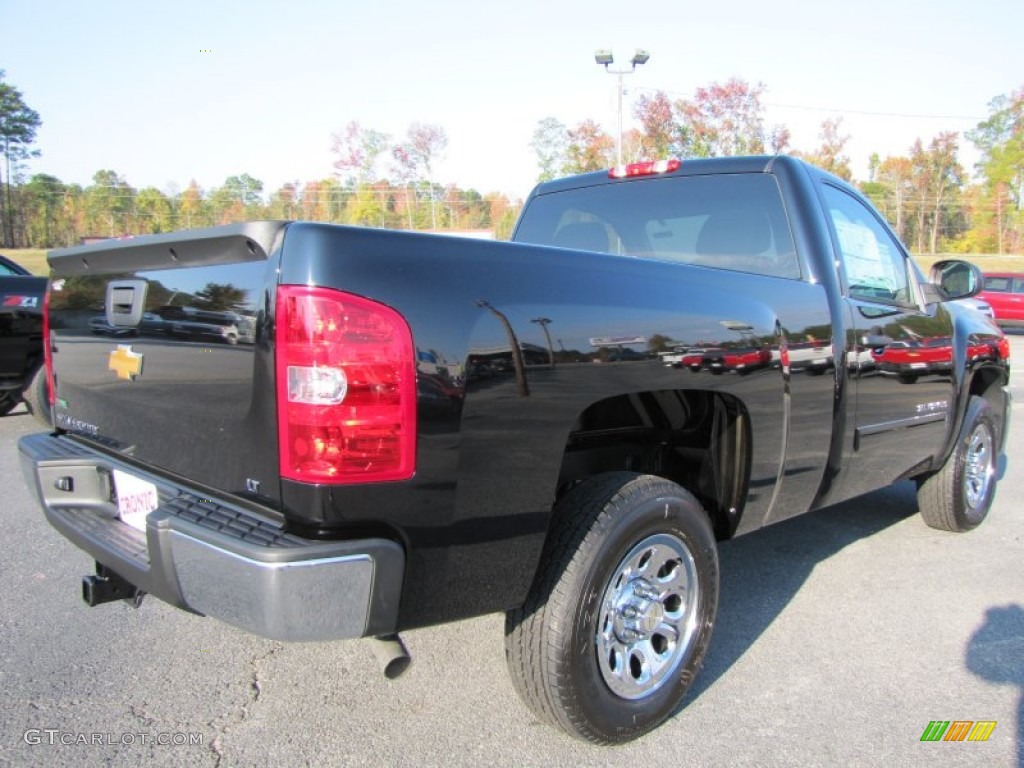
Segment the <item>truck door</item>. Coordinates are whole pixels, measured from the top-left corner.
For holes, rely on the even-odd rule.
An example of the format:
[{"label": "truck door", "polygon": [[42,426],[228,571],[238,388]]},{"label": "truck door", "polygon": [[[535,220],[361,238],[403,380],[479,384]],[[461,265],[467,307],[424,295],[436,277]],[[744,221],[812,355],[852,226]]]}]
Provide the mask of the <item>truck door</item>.
[{"label": "truck door", "polygon": [[858,493],[858,477],[864,484],[863,490],[880,487],[927,461],[942,446],[954,406],[952,320],[943,304],[924,305],[918,271],[901,244],[871,207],[844,189],[823,182],[822,193],[852,326],[847,338],[847,365],[854,396],[852,446],[847,446],[851,458],[844,496]]}]

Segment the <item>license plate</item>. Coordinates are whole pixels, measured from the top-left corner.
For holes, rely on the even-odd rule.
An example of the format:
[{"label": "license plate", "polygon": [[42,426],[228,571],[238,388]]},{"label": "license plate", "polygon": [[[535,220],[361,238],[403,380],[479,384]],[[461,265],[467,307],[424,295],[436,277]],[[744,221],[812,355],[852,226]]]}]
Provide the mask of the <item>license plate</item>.
[{"label": "license plate", "polygon": [[913,369],[922,369],[927,367],[927,363],[911,363],[910,366]]},{"label": "license plate", "polygon": [[149,512],[154,511],[159,505],[157,490],[154,484],[124,472],[114,469],[113,475],[118,507],[118,514],[121,521],[138,530],[144,532],[146,528],[146,518]]}]

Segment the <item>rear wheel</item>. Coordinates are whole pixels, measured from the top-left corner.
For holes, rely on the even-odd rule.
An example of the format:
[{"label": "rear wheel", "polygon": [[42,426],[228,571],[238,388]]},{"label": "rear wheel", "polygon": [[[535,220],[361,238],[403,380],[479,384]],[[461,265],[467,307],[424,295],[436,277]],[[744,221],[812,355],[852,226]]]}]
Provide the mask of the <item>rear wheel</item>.
[{"label": "rear wheel", "polygon": [[922,517],[928,526],[943,530],[961,532],[975,528],[985,519],[993,501],[997,482],[998,433],[991,407],[985,399],[972,395],[955,447],[941,469],[919,481],[918,502]]},{"label": "rear wheel", "polygon": [[516,690],[539,718],[577,737],[602,744],[627,742],[657,727],[676,711],[701,665],[712,631],[718,596],[718,558],[712,527],[706,514],[694,497],[675,483],[656,477],[623,472],[594,477],[573,489],[560,501],[535,583],[523,607],[506,614],[506,656]]},{"label": "rear wheel", "polygon": [[35,371],[31,378],[28,386],[22,394],[29,410],[39,422],[48,427],[52,426],[52,419],[49,404],[47,375],[45,365],[40,365]]}]

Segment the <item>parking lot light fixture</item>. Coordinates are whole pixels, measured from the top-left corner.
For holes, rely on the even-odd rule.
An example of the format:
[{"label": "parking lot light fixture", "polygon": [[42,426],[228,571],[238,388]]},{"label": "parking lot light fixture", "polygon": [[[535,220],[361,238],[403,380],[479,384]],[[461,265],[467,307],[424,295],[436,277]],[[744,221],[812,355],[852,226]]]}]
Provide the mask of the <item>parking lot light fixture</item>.
[{"label": "parking lot light fixture", "polygon": [[601,49],[596,51],[594,57],[597,64],[604,67],[609,74],[616,75],[618,79],[617,86],[617,103],[618,129],[616,150],[618,167],[623,165],[622,151],[623,129],[623,99],[624,89],[623,76],[634,73],[638,65],[645,64],[650,58],[650,53],[643,49],[637,49],[631,59],[629,68],[613,69],[614,57],[611,50]]}]

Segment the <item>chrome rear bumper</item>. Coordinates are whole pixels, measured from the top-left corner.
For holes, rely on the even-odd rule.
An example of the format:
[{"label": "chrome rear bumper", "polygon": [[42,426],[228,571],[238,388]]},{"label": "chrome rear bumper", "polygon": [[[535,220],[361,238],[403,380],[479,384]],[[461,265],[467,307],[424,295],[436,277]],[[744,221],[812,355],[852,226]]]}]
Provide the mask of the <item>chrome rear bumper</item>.
[{"label": "chrome rear bumper", "polygon": [[[291,534],[272,513],[233,499],[216,498],[146,472],[65,436],[41,434],[23,437],[18,443],[23,471],[49,522],[76,546],[138,588],[180,608],[219,619],[264,637],[291,641],[328,640],[387,634],[395,630],[404,566],[404,551],[396,542],[377,538],[342,541],[313,541]],[[160,505],[147,516],[145,533],[118,520],[110,479],[116,468],[156,485]]]}]

